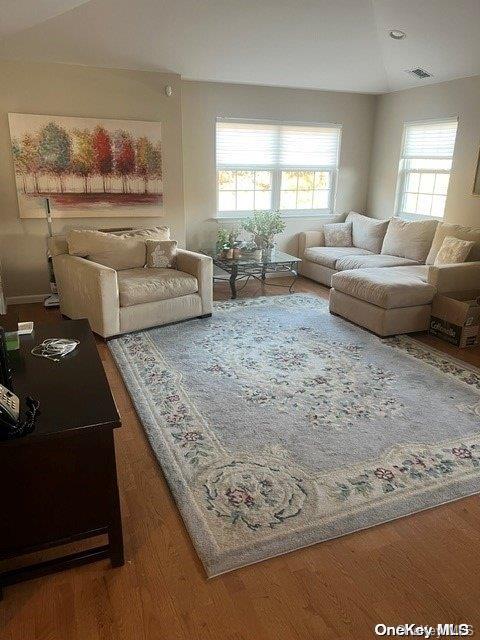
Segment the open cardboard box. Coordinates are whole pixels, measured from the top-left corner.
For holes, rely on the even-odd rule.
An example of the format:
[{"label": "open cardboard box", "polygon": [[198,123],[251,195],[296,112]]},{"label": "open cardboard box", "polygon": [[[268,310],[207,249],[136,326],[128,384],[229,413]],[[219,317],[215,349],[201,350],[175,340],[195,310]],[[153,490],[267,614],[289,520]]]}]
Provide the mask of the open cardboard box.
[{"label": "open cardboard box", "polygon": [[480,340],[480,289],[466,291],[438,294],[433,298],[430,326],[430,333],[444,340],[461,348],[477,346]]}]

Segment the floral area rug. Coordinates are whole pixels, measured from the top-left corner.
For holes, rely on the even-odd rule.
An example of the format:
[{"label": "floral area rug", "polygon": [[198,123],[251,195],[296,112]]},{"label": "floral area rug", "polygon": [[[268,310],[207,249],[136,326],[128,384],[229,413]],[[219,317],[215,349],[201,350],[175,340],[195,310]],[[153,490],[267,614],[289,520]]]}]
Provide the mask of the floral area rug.
[{"label": "floral area rug", "polygon": [[216,304],[212,319],[200,319],[131,334],[108,342],[131,395],[150,442],[209,577],[289,551],[359,530],[472,494],[480,491],[480,371],[428,348],[403,335],[385,341],[329,313],[326,303],[317,297],[298,294]]}]

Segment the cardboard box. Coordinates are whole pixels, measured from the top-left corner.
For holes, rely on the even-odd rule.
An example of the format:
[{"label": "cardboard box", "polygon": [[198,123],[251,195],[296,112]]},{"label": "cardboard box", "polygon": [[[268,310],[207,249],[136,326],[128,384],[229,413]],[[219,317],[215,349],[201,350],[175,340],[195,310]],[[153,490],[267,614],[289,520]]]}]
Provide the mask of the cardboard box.
[{"label": "cardboard box", "polygon": [[438,294],[433,299],[430,326],[430,333],[448,342],[461,348],[477,346],[480,341],[480,289],[467,291]]}]

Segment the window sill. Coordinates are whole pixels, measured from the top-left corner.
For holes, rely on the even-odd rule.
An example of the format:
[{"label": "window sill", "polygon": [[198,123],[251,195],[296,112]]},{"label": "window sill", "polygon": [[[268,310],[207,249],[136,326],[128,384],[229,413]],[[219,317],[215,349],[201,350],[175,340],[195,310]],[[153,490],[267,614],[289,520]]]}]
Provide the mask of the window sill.
[{"label": "window sill", "polygon": [[[281,214],[282,219],[315,219],[336,218],[342,216],[342,214],[329,212],[299,213],[286,212]],[[208,218],[209,221],[219,221],[240,220],[252,215],[251,211],[233,215],[225,215],[219,214],[215,216]]]},{"label": "window sill", "polygon": [[395,215],[406,221],[425,220],[434,220],[438,222],[442,222],[444,220],[444,216],[434,216],[423,214],[400,213],[400,212]]}]

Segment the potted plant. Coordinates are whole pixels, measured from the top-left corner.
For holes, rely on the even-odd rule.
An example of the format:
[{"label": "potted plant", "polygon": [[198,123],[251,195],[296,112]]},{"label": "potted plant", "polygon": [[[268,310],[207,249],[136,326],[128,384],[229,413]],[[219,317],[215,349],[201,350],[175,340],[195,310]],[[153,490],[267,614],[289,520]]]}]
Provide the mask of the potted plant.
[{"label": "potted plant", "polygon": [[238,241],[238,237],[241,229],[235,226],[231,228],[219,227],[217,233],[217,251],[222,253],[222,258],[230,259],[239,257],[240,251],[240,244]]},{"label": "potted plant", "polygon": [[286,225],[279,212],[280,211],[270,211],[255,211],[252,216],[243,220],[242,224],[242,228],[253,235],[253,239],[258,249],[262,250],[264,255],[270,254],[274,246],[274,239],[276,235],[284,231]]}]

